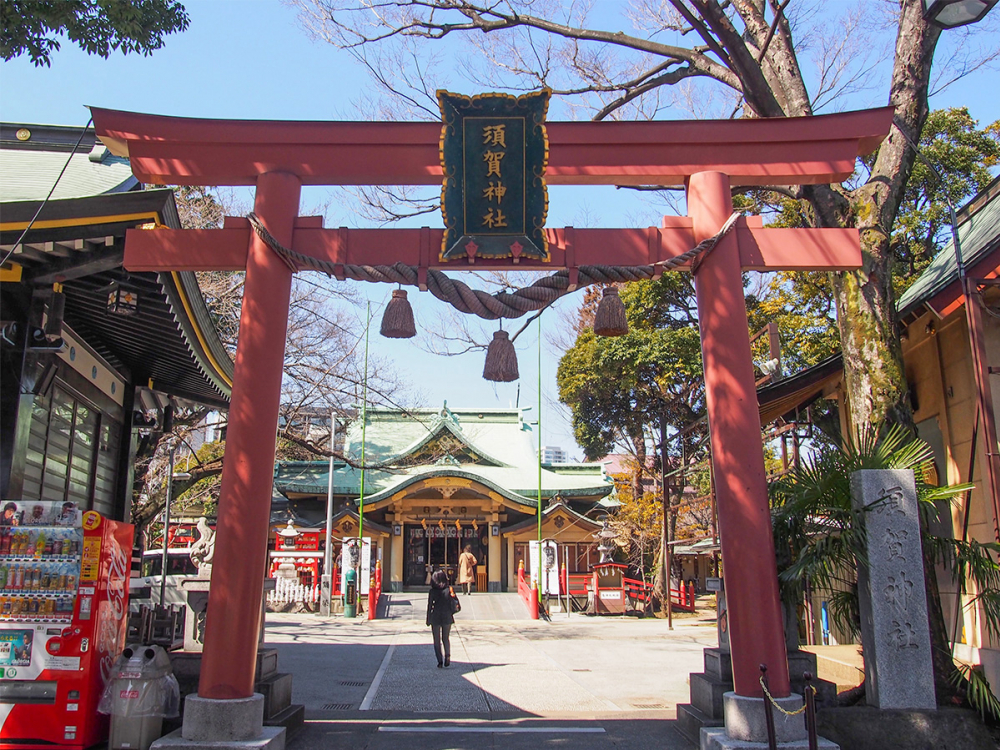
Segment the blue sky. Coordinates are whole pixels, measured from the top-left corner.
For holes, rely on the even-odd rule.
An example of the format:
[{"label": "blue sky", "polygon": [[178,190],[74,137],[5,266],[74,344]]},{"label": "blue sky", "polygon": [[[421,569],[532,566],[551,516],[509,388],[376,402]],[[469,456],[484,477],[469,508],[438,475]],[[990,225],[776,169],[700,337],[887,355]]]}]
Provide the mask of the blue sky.
[{"label": "blue sky", "polygon": [[[366,74],[347,54],[330,45],[309,40],[297,23],[294,10],[274,0],[185,0],[192,24],[187,32],[166,38],[166,46],[149,57],[113,55],[109,60],[88,56],[67,40],[53,57],[51,68],[34,68],[25,57],[0,64],[0,119],[9,122],[84,126],[89,116],[85,105],[180,116],[244,119],[333,120],[358,118],[356,103],[369,84]],[[481,379],[482,353],[446,358],[427,353],[411,342],[392,341],[371,335],[372,354],[391,359],[413,385],[421,405],[435,406],[447,399],[452,406],[508,406],[519,398],[521,406],[538,404],[537,340],[531,330],[518,339],[521,381],[513,384],[491,384]],[[550,226],[631,226],[657,223],[658,210],[632,192],[606,187],[551,189],[549,221]],[[562,446],[578,456],[566,411],[555,402],[555,371],[559,353],[551,350],[548,334],[559,327],[559,316],[571,313],[579,300],[571,296],[543,316],[542,398],[543,402],[542,444]],[[932,108],[967,105],[982,126],[1000,118],[1000,97],[996,97],[998,74],[990,69],[970,76],[931,100]],[[314,187],[303,192],[303,211],[330,202],[326,225],[365,226],[336,192]],[[447,312],[438,300],[410,291],[419,325]],[[885,85],[854,95],[848,109],[883,105],[887,94]],[[385,304],[392,289],[384,285],[360,285],[375,307]],[[601,22],[617,17],[622,4],[604,0],[596,5]],[[440,224],[439,216],[431,215],[416,223]],[[462,91],[475,93],[469,84]]]}]

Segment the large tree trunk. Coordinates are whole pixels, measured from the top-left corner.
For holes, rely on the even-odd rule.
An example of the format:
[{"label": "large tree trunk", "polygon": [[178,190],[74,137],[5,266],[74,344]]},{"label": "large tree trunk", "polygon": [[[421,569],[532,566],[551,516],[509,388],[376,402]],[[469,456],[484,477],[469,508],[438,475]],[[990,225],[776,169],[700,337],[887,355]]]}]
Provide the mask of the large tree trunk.
[{"label": "large tree trunk", "polygon": [[[843,356],[845,380],[850,399],[847,407],[852,428],[893,422],[915,431],[909,402],[892,283],[893,256],[889,237],[916,154],[906,140],[917,143],[928,112],[928,91],[932,59],[940,31],[922,20],[922,4],[917,0],[907,0],[902,4],[889,102],[895,109],[895,125],[881,145],[869,180],[861,187],[845,195],[831,186],[817,186],[805,190],[819,226],[855,225],[860,231],[864,266],[858,271],[832,274]],[[956,693],[948,680],[954,670],[933,564],[925,557],[929,624],[932,642],[935,683],[939,703]]]},{"label": "large tree trunk", "polygon": [[851,425],[876,424],[885,421],[912,427],[912,415],[908,401],[892,284],[892,257],[890,234],[915,157],[903,134],[916,143],[928,112],[927,102],[931,63],[940,31],[923,20],[920,0],[906,0],[901,9],[889,103],[895,110],[895,126],[881,145],[869,181],[845,196],[824,185],[806,191],[820,226],[854,225],[860,230],[864,265],[860,271],[833,274],[833,278],[847,389],[851,396],[849,411]]}]

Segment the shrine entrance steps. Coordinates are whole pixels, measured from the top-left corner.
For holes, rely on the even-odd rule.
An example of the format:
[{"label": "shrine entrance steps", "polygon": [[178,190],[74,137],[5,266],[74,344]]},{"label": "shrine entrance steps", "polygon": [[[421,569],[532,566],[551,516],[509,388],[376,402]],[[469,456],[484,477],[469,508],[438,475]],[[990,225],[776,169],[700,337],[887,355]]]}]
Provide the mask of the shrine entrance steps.
[{"label": "shrine entrance steps", "polygon": [[[492,621],[529,620],[527,608],[516,592],[482,593],[462,594],[456,589],[463,610],[455,616],[456,623],[468,621]],[[424,621],[426,616],[427,594],[425,589],[384,594],[379,607],[379,619],[412,620]]]}]

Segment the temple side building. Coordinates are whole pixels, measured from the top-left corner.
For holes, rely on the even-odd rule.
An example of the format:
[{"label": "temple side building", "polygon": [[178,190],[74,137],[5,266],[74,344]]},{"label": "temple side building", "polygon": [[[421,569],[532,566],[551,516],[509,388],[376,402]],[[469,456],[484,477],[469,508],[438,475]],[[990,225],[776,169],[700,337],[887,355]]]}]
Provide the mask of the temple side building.
[{"label": "temple side building", "polygon": [[193,272],[128,272],[122,266],[126,230],[181,227],[172,190],[147,190],[133,176],[127,159],[113,156],[90,129],[18,123],[0,123],[0,371],[0,500],[73,502],[82,510],[95,510],[115,520],[127,520],[131,509],[136,441],[140,430],[164,425],[164,412],[204,404],[223,410],[228,407],[234,365],[216,331]]},{"label": "temple side building", "polygon": [[[381,560],[387,588],[393,591],[425,586],[434,567],[453,569],[464,546],[470,545],[479,563],[479,588],[497,592],[516,587],[518,563],[527,557],[528,543],[538,536],[538,510],[541,503],[542,538],[554,538],[568,555],[569,572],[587,571],[598,559],[594,534],[601,526],[600,519],[615,505],[614,486],[600,464],[573,463],[539,464],[537,428],[525,420],[525,409],[451,409],[446,404],[441,409],[367,409],[362,441],[362,423],[357,419],[346,433],[342,461],[330,461],[278,462],[275,472],[276,511],[272,516],[275,533],[291,520],[304,537],[295,553],[299,560],[322,556],[328,492],[333,495],[334,541],[358,535],[358,524],[363,522],[363,535],[373,537],[373,554]],[[363,489],[360,465],[363,443],[365,471]],[[288,554],[276,549],[272,557]]]}]

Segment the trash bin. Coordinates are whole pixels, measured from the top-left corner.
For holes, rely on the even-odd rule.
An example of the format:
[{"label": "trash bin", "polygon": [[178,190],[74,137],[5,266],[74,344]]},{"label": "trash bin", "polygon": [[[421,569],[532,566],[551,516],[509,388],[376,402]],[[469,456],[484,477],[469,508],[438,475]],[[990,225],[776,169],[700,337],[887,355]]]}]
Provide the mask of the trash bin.
[{"label": "trash bin", "polygon": [[111,716],[109,750],[146,750],[161,735],[163,719],[179,716],[179,687],[166,652],[161,646],[135,644],[126,647],[112,669],[111,678],[102,696],[98,710]]}]

